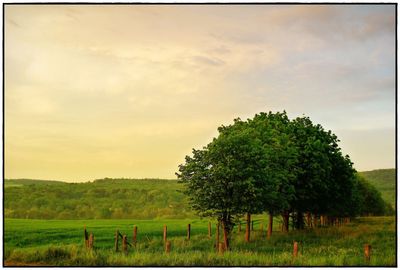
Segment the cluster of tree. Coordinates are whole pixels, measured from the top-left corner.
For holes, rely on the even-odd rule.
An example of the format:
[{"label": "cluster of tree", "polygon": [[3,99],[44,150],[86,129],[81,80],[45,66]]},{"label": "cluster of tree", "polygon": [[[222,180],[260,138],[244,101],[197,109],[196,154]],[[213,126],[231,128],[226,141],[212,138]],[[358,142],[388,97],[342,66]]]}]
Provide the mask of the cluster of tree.
[{"label": "cluster of tree", "polygon": [[194,217],[194,213],[187,206],[185,195],[178,191],[181,187],[176,180],[163,180],[151,179],[147,180],[125,179],[105,179],[84,183],[72,183],[28,180],[6,180],[4,196],[4,214],[6,218],[56,219],[144,219],[167,218],[189,218]]},{"label": "cluster of tree", "polygon": [[376,197],[376,190],[358,177],[349,156],[342,154],[337,136],[330,131],[325,131],[321,125],[315,124],[307,117],[300,117],[290,120],[285,112],[255,114],[255,118],[244,121],[239,118],[234,120],[234,124],[218,127],[219,136],[200,150],[193,149],[192,156],[185,156],[185,163],[179,166],[178,180],[185,185],[184,191],[188,196],[191,207],[201,216],[215,217],[222,224],[225,246],[229,248],[229,235],[234,225],[245,214],[247,218],[246,237],[249,241],[250,214],[269,212],[269,222],[268,235],[272,234],[272,221],[274,215],[282,215],[283,231],[289,231],[289,218],[292,217],[294,228],[301,229],[305,226],[304,216],[351,217],[362,214],[382,214],[381,209],[364,206],[371,203],[370,196]]}]

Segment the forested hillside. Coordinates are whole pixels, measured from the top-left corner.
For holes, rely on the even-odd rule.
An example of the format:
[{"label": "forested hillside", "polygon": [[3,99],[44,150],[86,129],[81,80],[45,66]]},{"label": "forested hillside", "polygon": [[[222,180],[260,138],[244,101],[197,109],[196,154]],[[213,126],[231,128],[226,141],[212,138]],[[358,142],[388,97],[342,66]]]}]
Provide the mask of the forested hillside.
[{"label": "forested hillside", "polygon": [[25,218],[62,219],[89,219],[112,218],[116,219],[131,218],[139,219],[162,218],[184,218],[194,215],[187,208],[184,195],[178,191],[182,187],[174,180],[146,179],[142,180],[128,179],[105,179],[82,183],[69,183],[50,181],[5,180],[5,200],[4,204],[6,217]]},{"label": "forested hillside", "polygon": [[360,172],[358,173],[362,176],[378,189],[381,193],[384,200],[390,203],[394,208],[396,204],[395,202],[396,182],[396,169],[380,169],[378,170],[374,170],[370,171]]},{"label": "forested hillside", "polygon": [[[194,217],[194,213],[189,209],[186,196],[179,191],[183,187],[175,180],[147,179],[105,179],[82,183],[67,183],[59,181],[51,181],[24,179],[11,180],[6,179],[4,183],[5,188],[4,199],[4,209],[5,217],[51,219],[92,219],[109,218],[120,219],[127,218],[142,219],[165,218],[181,218]],[[360,172],[360,174],[374,185],[382,194],[384,199],[394,205],[395,197],[395,169]]]}]

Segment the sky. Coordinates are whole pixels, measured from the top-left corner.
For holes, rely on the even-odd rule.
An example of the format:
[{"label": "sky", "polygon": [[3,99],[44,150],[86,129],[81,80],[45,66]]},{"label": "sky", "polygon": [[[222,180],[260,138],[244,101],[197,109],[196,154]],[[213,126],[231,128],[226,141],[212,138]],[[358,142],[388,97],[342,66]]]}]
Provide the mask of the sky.
[{"label": "sky", "polygon": [[217,135],[217,126],[232,123],[234,118],[248,119],[261,112],[286,110],[290,118],[305,115],[338,135],[343,154],[348,154],[358,171],[395,167],[395,5],[385,5],[5,5],[5,178],[53,179],[74,182],[108,177],[143,178],[174,178],[180,164],[193,148],[202,148]]}]

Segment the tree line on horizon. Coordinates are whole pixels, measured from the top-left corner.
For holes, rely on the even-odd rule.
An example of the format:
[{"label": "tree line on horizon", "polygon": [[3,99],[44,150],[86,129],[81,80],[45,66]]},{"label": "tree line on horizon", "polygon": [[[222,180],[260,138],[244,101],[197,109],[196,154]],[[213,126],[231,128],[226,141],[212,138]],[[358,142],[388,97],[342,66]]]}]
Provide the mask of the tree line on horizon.
[{"label": "tree line on horizon", "polygon": [[283,223],[283,231],[288,232],[290,216],[294,229],[304,229],[306,219],[308,223],[311,218],[345,218],[373,214],[379,215],[394,214],[390,204],[385,203],[375,188],[357,174],[349,155],[344,155],[338,145],[339,140],[335,134],[312,122],[309,117],[300,117],[290,120],[285,111],[281,113],[258,113],[251,119],[243,120],[236,118],[232,124],[218,127],[219,135],[200,150],[192,149],[192,156],[186,156],[184,164],[179,165],[178,180],[185,187],[184,192],[188,197],[190,206],[199,216],[216,218],[223,228],[225,247],[229,248],[229,237],[234,225],[245,215],[246,219],[246,231],[249,231],[251,215],[267,212],[269,216],[268,236],[272,233],[273,217],[281,215]]}]

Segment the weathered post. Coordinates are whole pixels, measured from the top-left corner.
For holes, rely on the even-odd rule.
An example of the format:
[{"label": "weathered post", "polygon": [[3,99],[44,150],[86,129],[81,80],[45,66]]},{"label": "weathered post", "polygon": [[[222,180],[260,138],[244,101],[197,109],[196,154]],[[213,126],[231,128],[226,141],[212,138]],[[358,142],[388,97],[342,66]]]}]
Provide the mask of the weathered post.
[{"label": "weathered post", "polygon": [[298,242],[294,241],[293,248],[293,257],[297,257],[298,253]]},{"label": "weathered post", "polygon": [[128,252],[127,237],[126,235],[123,235],[122,240],[122,249],[125,254],[129,253]]},{"label": "weathered post", "polygon": [[190,240],[191,229],[191,225],[189,223],[187,226],[187,240]]},{"label": "weathered post", "polygon": [[250,213],[247,213],[246,216],[246,227],[245,238],[245,242],[250,242],[250,229],[251,217]]},{"label": "weathered post", "polygon": [[372,246],[368,244],[365,244],[364,247],[364,254],[366,262],[369,262],[370,260],[372,248]]},{"label": "weathered post", "polygon": [[219,238],[220,229],[219,231],[220,227],[220,221],[218,221],[216,225],[216,248],[218,251],[219,243],[219,239],[220,237]]},{"label": "weathered post", "polygon": [[167,227],[168,226],[164,225],[163,230],[163,241],[166,242],[167,240]]},{"label": "weathered post", "polygon": [[118,246],[119,236],[119,232],[120,231],[116,230],[115,237],[115,251],[118,252]]},{"label": "weathered post", "polygon": [[93,233],[90,233],[90,235],[88,241],[88,248],[91,249],[93,248],[94,242],[94,237]]},{"label": "weathered post", "polygon": [[219,243],[218,246],[218,253],[219,255],[223,255],[225,250],[225,246],[224,243]]},{"label": "weathered post", "polygon": [[137,238],[137,226],[135,225],[133,229],[133,232],[132,243],[135,247],[136,246]]},{"label": "weathered post", "polygon": [[88,234],[86,229],[86,225],[84,225],[84,235],[85,247],[88,248]]},{"label": "weathered post", "polygon": [[208,225],[208,236],[210,239],[212,235],[211,230],[211,222],[209,222]]},{"label": "weathered post", "polygon": [[165,253],[168,254],[170,253],[171,249],[171,242],[170,241],[166,241],[165,246]]}]

